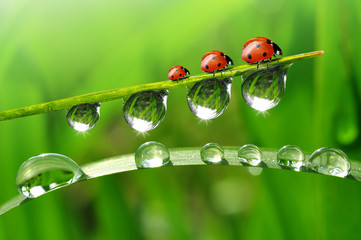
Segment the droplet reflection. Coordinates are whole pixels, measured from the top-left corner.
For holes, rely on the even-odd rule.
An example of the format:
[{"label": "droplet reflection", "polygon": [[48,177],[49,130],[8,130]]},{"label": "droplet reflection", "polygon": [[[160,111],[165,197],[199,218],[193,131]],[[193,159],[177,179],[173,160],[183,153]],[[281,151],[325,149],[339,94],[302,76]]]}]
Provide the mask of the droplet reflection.
[{"label": "droplet reflection", "polygon": [[78,181],[81,177],[85,176],[80,167],[71,159],[63,155],[52,153],[45,153],[31,158],[24,162],[19,169],[16,178],[16,183],[18,191],[27,198],[35,198],[50,191],[70,184]]},{"label": "droplet reflection", "polygon": [[124,105],[123,109],[124,117],[129,126],[136,130],[140,132],[144,132],[155,129],[164,118],[166,112],[166,108],[167,98],[168,94],[167,91],[156,91],[148,90],[150,91],[145,91],[134,94],[128,99]]},{"label": "droplet reflection", "polygon": [[265,111],[270,109],[278,105],[284,94],[286,86],[286,75],[288,70],[291,65],[278,65],[268,69],[262,69],[249,73],[245,73],[242,77],[244,81],[242,85],[242,94],[245,101],[251,108],[261,111]]},{"label": "droplet reflection", "polygon": [[282,166],[298,170],[305,164],[305,158],[304,154],[300,148],[296,146],[290,145],[286,145],[279,150],[277,154],[277,163]]},{"label": "droplet reflection", "polygon": [[262,160],[262,153],[260,149],[256,146],[252,144],[246,144],[239,149],[238,153],[238,157],[241,162],[249,164],[253,166],[256,166],[260,164]]},{"label": "droplet reflection", "polygon": [[200,154],[202,161],[208,164],[216,164],[221,162],[224,158],[224,151],[222,147],[219,144],[215,143],[208,143],[202,147]]},{"label": "droplet reflection", "polygon": [[227,79],[221,79],[213,78],[198,82],[188,91],[187,98],[189,107],[193,114],[202,119],[207,120],[216,118],[221,115],[228,106],[230,99],[231,80]]},{"label": "droplet reflection", "polygon": [[93,128],[95,126],[99,119],[100,113],[100,103],[91,104],[89,103],[84,103],[86,104],[82,104],[74,106],[67,112],[67,120],[69,125],[75,130],[80,132],[84,132],[89,130]]},{"label": "droplet reflection", "polygon": [[150,168],[163,166],[169,163],[170,161],[170,154],[168,148],[164,145],[158,142],[154,141],[150,141],[143,144],[139,147],[135,154],[135,162],[137,167],[140,168]]},{"label": "droplet reflection", "polygon": [[322,174],[331,175],[341,177],[346,177],[350,172],[351,165],[349,160],[347,156],[344,152],[339,149],[325,147],[319,149],[312,153],[309,160],[309,168]]}]

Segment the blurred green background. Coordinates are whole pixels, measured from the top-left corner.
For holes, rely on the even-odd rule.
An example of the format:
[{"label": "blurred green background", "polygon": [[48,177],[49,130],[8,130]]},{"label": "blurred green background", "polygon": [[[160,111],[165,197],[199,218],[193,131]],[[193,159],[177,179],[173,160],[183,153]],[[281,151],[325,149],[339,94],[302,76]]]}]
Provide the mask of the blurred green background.
[{"label": "blurred green background", "polygon": [[[241,49],[245,41],[252,37],[263,36],[270,38],[280,46],[286,56],[316,50],[325,50],[324,56],[296,63],[289,69],[286,93],[279,105],[264,116],[246,105],[240,93],[241,85],[240,77],[234,80],[230,105],[223,115],[207,123],[199,121],[188,109],[185,87],[169,91],[167,115],[159,127],[144,136],[128,127],[123,118],[121,100],[102,104],[100,122],[86,134],[79,134],[67,125],[64,111],[0,122],[0,156],[1,204],[16,195],[15,177],[19,166],[28,158],[46,152],[53,152],[67,155],[81,165],[112,156],[135,152],[142,143],[152,140],[158,141],[169,147],[200,147],[209,142],[216,142],[224,146],[240,146],[249,142],[262,147],[278,149],[287,144],[297,145],[307,154],[325,146],[341,148],[351,159],[360,160],[361,50],[361,0],[309,0],[297,1],[275,0],[232,0],[218,1],[192,0],[177,1],[155,0],[106,0],[50,1],[0,0],[0,111],[91,92],[166,80],[169,67],[178,64],[183,65],[193,74],[200,74],[200,58],[209,50],[221,50],[231,57],[236,65],[245,64],[241,59]],[[0,239],[278,239],[360,239],[361,199],[361,183],[333,177],[279,170],[265,169],[260,176],[252,176],[246,168],[219,166],[178,167],[137,171],[109,176],[77,184],[41,197],[0,216]]]}]

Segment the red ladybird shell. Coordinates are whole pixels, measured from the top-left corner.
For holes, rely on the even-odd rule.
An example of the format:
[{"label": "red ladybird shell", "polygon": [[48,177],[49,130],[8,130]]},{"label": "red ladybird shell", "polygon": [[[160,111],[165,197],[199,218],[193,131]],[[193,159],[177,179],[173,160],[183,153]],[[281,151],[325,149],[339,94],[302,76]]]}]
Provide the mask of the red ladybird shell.
[{"label": "red ladybird shell", "polygon": [[185,77],[185,75],[189,74],[189,71],[185,68],[183,66],[177,65],[170,68],[168,74],[168,78],[174,81],[179,79]]},{"label": "red ladybird shell", "polygon": [[277,51],[276,54],[282,55],[282,52],[278,45],[274,43],[269,39],[264,37],[255,37],[251,39],[250,39],[245,43],[243,47],[242,58],[245,62],[252,63],[264,60],[269,59],[275,54],[275,51]]},{"label": "red ladybird shell", "polygon": [[202,57],[201,64],[201,69],[204,71],[208,72],[212,72],[216,71],[225,67],[229,64],[229,60],[231,62],[233,61],[226,55],[223,52],[215,50],[213,51],[208,52]]}]

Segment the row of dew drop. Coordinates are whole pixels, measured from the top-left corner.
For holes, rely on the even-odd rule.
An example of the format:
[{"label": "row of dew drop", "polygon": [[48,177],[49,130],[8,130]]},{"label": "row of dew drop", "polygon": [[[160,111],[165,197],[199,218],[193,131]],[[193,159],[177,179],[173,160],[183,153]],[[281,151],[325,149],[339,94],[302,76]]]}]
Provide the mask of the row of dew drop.
[{"label": "row of dew drop", "polygon": [[[19,169],[16,178],[16,183],[18,191],[24,196],[28,198],[35,198],[48,192],[88,178],[79,165],[67,156],[53,153],[45,153],[31,158],[24,162]],[[296,146],[288,145],[283,147],[278,151],[276,160],[271,160],[283,168],[298,171],[308,171],[341,177],[347,177],[351,171],[351,164],[346,154],[338,149],[324,147],[317,150],[311,154],[310,158],[307,161],[303,152]],[[152,141],[141,145],[136,152],[134,158],[137,169],[158,167],[172,165],[172,161],[170,152],[166,146],[158,142]],[[272,167],[267,165],[262,152],[256,145],[248,144],[241,147],[238,151],[238,163],[245,166]],[[200,159],[206,164],[212,165],[216,164],[225,165],[229,164],[225,158],[225,151],[219,144],[213,143],[208,143],[201,148],[200,153]],[[192,161],[199,161],[195,157]],[[261,171],[256,171],[258,175]]]},{"label": "row of dew drop", "polygon": [[[242,89],[242,95],[246,103],[251,107],[260,111],[266,111],[276,106],[280,101],[285,91],[286,85],[286,75],[290,64],[286,65],[278,65],[272,68],[246,72],[242,76],[243,80]],[[225,78],[221,79],[215,78],[211,78],[195,83],[188,91],[187,95],[188,105],[192,113],[198,117],[205,120],[214,119],[221,115],[228,106],[230,101],[231,93],[232,78]],[[145,132],[156,128],[166,115],[168,91],[164,90],[158,91],[148,90],[133,94],[128,99],[123,106],[124,117],[128,125],[139,132]],[[83,132],[92,129],[99,120],[100,104],[98,103],[93,104],[85,103],[73,107],[68,111],[67,116],[68,123],[73,129]]]}]

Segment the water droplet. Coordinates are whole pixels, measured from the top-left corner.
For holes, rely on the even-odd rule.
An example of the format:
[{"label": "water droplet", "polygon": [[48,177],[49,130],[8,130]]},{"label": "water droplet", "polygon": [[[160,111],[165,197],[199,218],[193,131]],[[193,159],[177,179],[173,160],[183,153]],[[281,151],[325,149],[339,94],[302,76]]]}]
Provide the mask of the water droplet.
[{"label": "water droplet", "polygon": [[309,168],[320,173],[334,176],[343,177],[347,176],[350,172],[351,165],[349,160],[346,154],[342,151],[338,149],[325,147],[319,149],[312,153],[309,160]]},{"label": "water droplet", "polygon": [[261,174],[263,170],[263,168],[259,167],[248,167],[248,171],[251,175],[256,176],[262,175]]},{"label": "water droplet", "polygon": [[212,78],[198,82],[190,89],[187,95],[188,104],[191,111],[199,118],[207,120],[216,118],[221,115],[228,106],[230,99],[231,80],[227,79],[222,80],[216,78]]},{"label": "water droplet", "polygon": [[279,150],[277,154],[277,161],[279,165],[298,170],[305,164],[305,159],[304,154],[300,148],[296,146],[290,145],[286,145]]},{"label": "water droplet", "polygon": [[270,109],[276,106],[280,101],[285,91],[286,85],[286,75],[288,70],[291,65],[278,65],[272,68],[266,69],[261,69],[250,73],[246,73],[241,77],[245,80],[242,85],[242,94],[245,101],[251,108],[261,111],[265,111]]},{"label": "water droplet", "polygon": [[246,144],[239,149],[238,154],[239,160],[244,163],[251,164],[249,165],[255,166],[261,163],[262,159],[262,153],[260,149],[256,146],[252,144]]},{"label": "water droplet", "polygon": [[79,166],[71,159],[63,155],[52,153],[45,153],[31,158],[24,162],[19,169],[17,174],[16,181],[18,191],[23,195],[29,198],[35,198],[48,192],[53,190],[70,184],[76,182],[85,175]]},{"label": "water droplet", "polygon": [[208,164],[216,164],[221,162],[224,158],[224,151],[222,147],[219,144],[215,143],[208,143],[201,148],[200,154],[202,161]]},{"label": "water droplet", "polygon": [[169,151],[166,146],[158,142],[154,141],[150,141],[143,144],[138,148],[135,154],[135,162],[137,167],[140,168],[147,168],[158,167],[163,166],[169,163],[170,163],[170,155]]},{"label": "water droplet", "polygon": [[123,109],[124,117],[129,126],[136,130],[140,132],[145,132],[156,128],[163,119],[165,115],[166,111],[166,107],[168,92],[166,91],[154,91],[150,90],[148,91],[144,91],[133,94],[125,103]]},{"label": "water droplet", "polygon": [[86,104],[82,104],[74,106],[67,112],[67,119],[68,123],[73,129],[78,131],[81,132],[87,131],[91,129],[95,126],[99,119],[100,113],[100,103],[91,104],[89,103],[84,103]]}]

